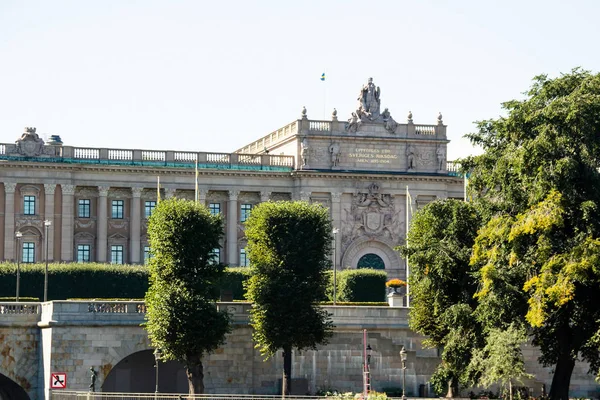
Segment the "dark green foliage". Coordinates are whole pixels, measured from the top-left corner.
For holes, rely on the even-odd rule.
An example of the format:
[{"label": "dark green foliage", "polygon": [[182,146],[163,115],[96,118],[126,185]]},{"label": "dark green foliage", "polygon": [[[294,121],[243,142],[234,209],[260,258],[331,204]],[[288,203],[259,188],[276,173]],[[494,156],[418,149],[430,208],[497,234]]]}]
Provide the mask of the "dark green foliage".
[{"label": "dark green foliage", "polygon": [[245,291],[244,284],[250,276],[250,269],[247,267],[230,267],[225,269],[225,271],[219,283],[219,290],[228,290],[232,291],[234,301],[235,300],[241,300],[245,299]]},{"label": "dark green foliage", "polygon": [[[23,297],[19,296],[19,301],[22,302],[39,302],[40,300],[39,298],[35,297]],[[14,302],[16,301],[16,297],[0,297],[0,302]]]},{"label": "dark green foliage", "polygon": [[363,269],[357,270],[345,270],[337,272],[338,287],[337,300],[341,302],[382,302],[386,301],[386,288],[385,284],[387,279],[386,271]]},{"label": "dark green foliage", "polygon": [[331,253],[332,231],[328,210],[319,205],[310,205],[304,202],[265,202],[255,208],[246,223],[246,236],[248,240],[248,251],[252,273],[248,286],[247,298],[254,303],[251,313],[251,324],[254,328],[253,336],[262,354],[272,356],[281,348],[284,352],[284,383],[283,393],[289,393],[291,378],[291,351],[294,347],[300,350],[316,348],[318,344],[325,343],[332,333],[332,326],[330,315],[319,306],[318,302],[324,299],[328,280],[326,272],[330,267],[329,257]]},{"label": "dark green foliage", "polygon": [[459,384],[466,385],[469,380],[467,370],[473,349],[482,345],[481,328],[473,313],[477,302],[473,297],[477,290],[478,281],[473,274],[474,269],[470,264],[471,251],[482,219],[471,204],[449,199],[434,201],[415,214],[410,227],[406,245],[400,248],[401,253],[409,259],[410,271],[409,285],[412,298],[409,323],[411,328],[429,338],[423,344],[432,347],[443,347],[442,362],[432,378],[440,391],[444,388],[451,395],[455,394]]},{"label": "dark green foliage", "polygon": [[186,365],[190,394],[204,393],[202,357],[216,349],[224,343],[225,335],[231,330],[229,316],[226,311],[218,311],[214,302],[217,300],[218,286],[223,276],[224,266],[214,261],[211,255],[212,250],[219,247],[219,241],[223,232],[221,217],[212,215],[206,207],[191,201],[173,199],[162,201],[158,204],[149,220],[148,233],[153,256],[149,264],[150,278],[150,287],[145,297],[147,308],[146,326],[152,345],[161,349],[165,360],[178,360]]},{"label": "dark green foliage", "polygon": [[[148,288],[148,275],[146,266],[118,265],[95,263],[80,264],[76,263],[66,264],[53,263],[49,265],[48,290],[48,300],[62,300],[73,298],[143,298]],[[20,285],[20,297],[34,297],[43,298],[45,264],[21,264]],[[1,263],[0,268],[0,296],[14,296],[16,289],[16,263]]]},{"label": "dark green foliage", "polygon": [[478,293],[478,319],[486,324],[486,329],[505,327],[512,322],[530,324],[534,343],[540,346],[542,354],[541,361],[555,370],[550,395],[551,399],[566,399],[575,359],[588,361],[592,372],[600,372],[600,354],[598,340],[600,327],[600,186],[600,75],[576,69],[553,80],[544,75],[536,77],[524,100],[513,100],[503,104],[507,117],[478,122],[478,132],[468,135],[472,142],[483,147],[484,154],[462,160],[463,169],[470,172],[469,190],[486,223],[477,237],[472,263],[480,271],[481,289]]}]

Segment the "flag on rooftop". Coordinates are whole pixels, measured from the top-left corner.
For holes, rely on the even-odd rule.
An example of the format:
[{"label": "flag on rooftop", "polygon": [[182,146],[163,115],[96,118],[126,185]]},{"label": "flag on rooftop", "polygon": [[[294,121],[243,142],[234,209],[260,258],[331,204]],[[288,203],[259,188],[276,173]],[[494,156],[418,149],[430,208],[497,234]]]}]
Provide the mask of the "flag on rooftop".
[{"label": "flag on rooftop", "polygon": [[321,77],[320,78],[321,81],[325,81],[325,73],[322,73]]}]

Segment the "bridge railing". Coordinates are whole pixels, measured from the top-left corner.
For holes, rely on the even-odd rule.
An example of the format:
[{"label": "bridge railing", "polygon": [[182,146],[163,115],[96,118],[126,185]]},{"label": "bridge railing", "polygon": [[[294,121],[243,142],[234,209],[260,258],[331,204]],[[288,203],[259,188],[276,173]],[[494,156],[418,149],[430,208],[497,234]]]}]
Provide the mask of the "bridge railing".
[{"label": "bridge railing", "polygon": [[[106,400],[111,399],[126,400],[149,399],[161,400],[174,399],[183,399],[187,400],[192,399],[221,400],[257,400],[261,399],[268,400],[282,399],[281,395],[222,394],[203,394],[193,395],[177,393],[127,393],[105,392],[93,392],[53,390],[50,393],[50,400]],[[326,399],[329,397],[320,396],[306,396],[288,395],[285,399],[308,400]],[[328,399],[334,399],[333,396]]]}]

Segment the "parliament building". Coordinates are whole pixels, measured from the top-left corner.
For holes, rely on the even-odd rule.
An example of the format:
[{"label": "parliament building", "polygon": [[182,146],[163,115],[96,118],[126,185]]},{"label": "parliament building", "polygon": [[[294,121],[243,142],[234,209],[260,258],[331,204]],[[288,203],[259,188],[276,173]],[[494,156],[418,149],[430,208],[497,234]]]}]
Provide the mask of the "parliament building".
[{"label": "parliament building", "polygon": [[70,146],[55,135],[46,143],[37,134],[35,128],[27,128],[15,142],[0,145],[0,261],[43,262],[47,259],[51,262],[104,262],[130,264],[143,264],[150,256],[147,233],[147,221],[157,203],[157,187],[162,198],[196,199],[214,212],[224,215],[225,232],[220,249],[214,250],[220,261],[231,266],[248,266],[244,222],[254,206],[264,201],[297,200],[321,203],[329,208],[334,228],[334,260],[338,269],[369,268],[385,269],[391,277],[406,278],[405,262],[393,248],[404,243],[408,218],[416,209],[437,198],[463,198],[463,180],[452,163],[446,161],[447,129],[440,114],[434,124],[414,124],[411,112],[402,122],[393,118],[388,108],[382,109],[379,89],[370,79],[359,91],[356,110],[339,120],[335,108],[330,120],[311,120],[303,108],[298,119],[230,153],[80,147]]}]

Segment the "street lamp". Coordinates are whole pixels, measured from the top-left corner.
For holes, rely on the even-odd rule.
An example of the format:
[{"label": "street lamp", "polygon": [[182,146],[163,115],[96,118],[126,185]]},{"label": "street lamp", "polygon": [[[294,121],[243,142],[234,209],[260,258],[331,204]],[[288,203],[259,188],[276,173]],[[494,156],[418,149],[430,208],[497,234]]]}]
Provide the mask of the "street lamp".
[{"label": "street lamp", "polygon": [[339,232],[338,228],[334,228],[332,231],[334,240],[333,247],[334,253],[333,268],[334,266],[333,277],[333,305],[336,305],[337,297],[337,260],[336,241],[336,237],[338,232]]},{"label": "street lamp", "polygon": [[159,361],[161,360],[162,352],[160,348],[156,348],[154,352],[156,373],[155,378],[155,393],[158,394],[159,392]]},{"label": "street lamp", "polygon": [[45,231],[45,265],[44,286],[44,302],[48,301],[47,300],[48,284],[48,230],[52,223],[51,221],[47,220],[44,221]]},{"label": "street lamp", "polygon": [[368,345],[367,343],[366,352],[367,374],[367,384],[368,390],[367,395],[369,394],[368,393],[371,389],[371,383],[370,368],[372,353],[372,348],[369,343]]},{"label": "street lamp", "polygon": [[405,392],[405,385],[406,371],[406,367],[407,353],[403,345],[400,351],[400,357],[402,362],[403,378],[403,382],[402,389],[403,387],[402,394],[402,399],[404,400],[406,399]]},{"label": "street lamp", "polygon": [[20,282],[20,262],[21,244],[20,246],[22,236],[23,236],[21,232],[17,231],[15,234],[16,239],[17,243],[17,266],[16,287],[16,302],[19,302]]}]

